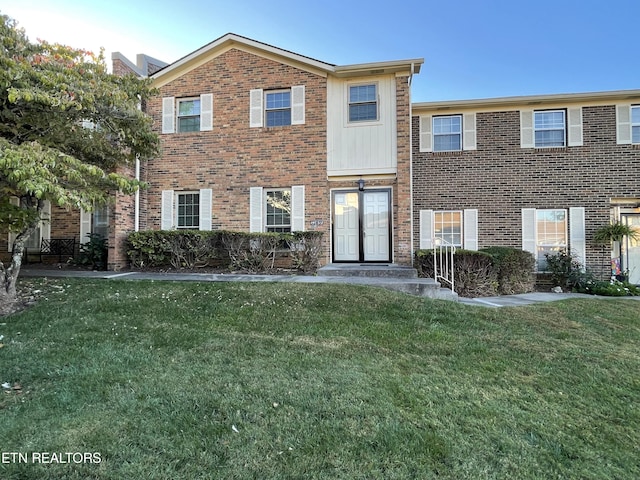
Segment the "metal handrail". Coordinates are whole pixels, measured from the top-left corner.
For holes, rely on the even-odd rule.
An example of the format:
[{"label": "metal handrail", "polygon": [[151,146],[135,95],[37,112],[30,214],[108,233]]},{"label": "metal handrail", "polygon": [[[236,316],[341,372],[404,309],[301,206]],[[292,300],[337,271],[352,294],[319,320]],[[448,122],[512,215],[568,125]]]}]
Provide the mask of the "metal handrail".
[{"label": "metal handrail", "polygon": [[453,245],[440,238],[434,238],[432,243],[434,246],[433,251],[434,279],[442,284],[446,284],[452,291],[455,291],[454,266],[454,255],[457,248]]}]

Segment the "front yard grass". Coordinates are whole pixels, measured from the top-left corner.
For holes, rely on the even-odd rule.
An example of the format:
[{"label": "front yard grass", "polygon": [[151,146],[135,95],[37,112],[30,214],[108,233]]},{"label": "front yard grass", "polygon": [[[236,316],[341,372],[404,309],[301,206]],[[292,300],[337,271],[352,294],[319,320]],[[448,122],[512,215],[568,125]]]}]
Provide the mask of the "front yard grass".
[{"label": "front yard grass", "polygon": [[[515,308],[491,309],[418,298],[367,287],[340,285],[87,281],[65,280],[29,280],[42,296],[34,307],[0,320],[0,383],[6,383],[0,395],[0,479],[81,479],[389,479],[422,478],[463,479],[640,479],[640,302],[628,299],[582,299]],[[68,463],[53,463],[52,454],[57,454]],[[93,454],[89,462],[71,454]]]}]

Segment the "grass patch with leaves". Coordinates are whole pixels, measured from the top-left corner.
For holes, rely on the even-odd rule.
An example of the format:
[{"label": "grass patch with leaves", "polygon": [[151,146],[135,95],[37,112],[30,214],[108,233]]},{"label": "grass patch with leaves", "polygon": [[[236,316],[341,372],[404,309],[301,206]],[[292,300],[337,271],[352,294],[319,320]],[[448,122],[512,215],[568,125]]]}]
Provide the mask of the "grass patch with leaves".
[{"label": "grass patch with leaves", "polygon": [[6,389],[0,395],[1,452],[99,452],[101,463],[46,464],[30,462],[0,463],[1,479],[28,478],[287,479],[369,479],[432,478],[457,479],[640,478],[640,378],[640,302],[626,299],[586,299],[515,308],[489,309],[418,298],[367,287],[278,283],[186,283],[55,280],[30,282],[43,292],[35,307],[0,320],[0,381],[20,389]]}]

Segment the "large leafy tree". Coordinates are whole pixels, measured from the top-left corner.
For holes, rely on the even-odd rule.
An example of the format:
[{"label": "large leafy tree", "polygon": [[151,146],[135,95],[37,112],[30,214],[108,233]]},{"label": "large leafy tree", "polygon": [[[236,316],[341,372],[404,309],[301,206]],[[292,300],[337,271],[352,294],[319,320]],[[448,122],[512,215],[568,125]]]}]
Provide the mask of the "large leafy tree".
[{"label": "large leafy tree", "polygon": [[0,232],[13,231],[15,238],[10,261],[0,264],[0,313],[11,311],[16,305],[16,283],[21,265],[25,242],[40,224],[45,201],[69,209],[83,208],[89,210],[96,204],[107,202],[114,192],[133,193],[141,184],[122,172],[138,158],[143,160],[157,154],[159,142],[151,127],[151,119],[139,109],[153,92],[148,81],[133,76],[117,76],[108,73],[102,52],[97,55],[87,51],[42,41],[33,44],[15,21],[0,14]]}]

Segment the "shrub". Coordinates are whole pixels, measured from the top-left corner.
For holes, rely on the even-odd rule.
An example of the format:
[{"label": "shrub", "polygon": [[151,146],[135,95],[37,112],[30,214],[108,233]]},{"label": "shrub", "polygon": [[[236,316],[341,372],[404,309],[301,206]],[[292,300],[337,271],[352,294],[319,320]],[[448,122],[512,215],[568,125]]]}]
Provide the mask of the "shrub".
[{"label": "shrub", "polygon": [[286,237],[287,243],[291,252],[294,268],[306,273],[311,272],[315,272],[319,265],[322,248],[322,240],[323,232],[313,231],[307,231],[303,232],[294,232]]},{"label": "shrub", "polygon": [[170,265],[176,268],[192,268],[208,266],[213,259],[220,258],[220,231],[173,230],[171,231],[144,231],[131,233],[128,237],[128,248],[127,253],[131,264],[134,268],[157,267]]},{"label": "shrub", "polygon": [[254,273],[272,270],[274,266],[276,251],[282,243],[283,238],[281,234],[277,233],[252,233],[223,231],[221,238],[222,244],[229,258],[230,264],[230,268]]},{"label": "shrub", "polygon": [[575,282],[581,277],[581,273],[583,269],[581,264],[574,254],[565,250],[562,250],[553,254],[544,254],[547,262],[547,269],[551,275],[551,278],[554,285],[572,289]]},{"label": "shrub", "polygon": [[536,281],[535,270],[535,258],[532,253],[516,248],[511,247],[495,246],[481,249],[482,252],[491,255],[496,272],[498,284],[498,293],[503,294],[516,294],[534,291]]},{"label": "shrub", "polygon": [[80,245],[79,256],[78,260],[74,263],[87,266],[90,265],[93,269],[102,270],[107,269],[108,247],[107,239],[99,234],[92,233],[87,235],[89,236],[89,241]]},{"label": "shrub", "polygon": [[[488,254],[483,252],[458,249],[454,255],[454,286],[455,292],[464,297],[470,297],[491,296],[496,294],[498,285],[497,275],[492,263],[492,257]],[[434,272],[433,259],[433,250],[418,250],[415,255],[416,260],[415,265],[420,276],[425,277],[433,277]]]}]

